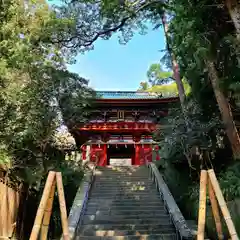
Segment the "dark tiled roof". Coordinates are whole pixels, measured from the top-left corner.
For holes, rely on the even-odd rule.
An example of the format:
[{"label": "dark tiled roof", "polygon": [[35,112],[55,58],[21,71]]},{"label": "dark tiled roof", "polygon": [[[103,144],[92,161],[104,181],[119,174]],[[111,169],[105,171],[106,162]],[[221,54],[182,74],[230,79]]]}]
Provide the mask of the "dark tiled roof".
[{"label": "dark tiled roof", "polygon": [[170,93],[168,94],[164,93],[164,95],[160,93],[150,92],[146,92],[128,91],[96,91],[96,95],[98,99],[158,99],[175,97],[177,96]]}]

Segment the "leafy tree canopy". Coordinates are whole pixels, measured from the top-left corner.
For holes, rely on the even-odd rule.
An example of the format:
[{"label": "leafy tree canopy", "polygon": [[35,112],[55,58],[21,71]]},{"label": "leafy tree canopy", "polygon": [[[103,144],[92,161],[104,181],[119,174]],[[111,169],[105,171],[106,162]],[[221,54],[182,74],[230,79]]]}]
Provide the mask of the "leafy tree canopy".
[{"label": "leafy tree canopy", "polygon": [[1,3],[0,19],[2,23],[0,27],[0,47],[1,51],[0,66],[0,86],[1,90],[0,101],[0,154],[5,157],[0,159],[4,163],[8,162],[12,172],[18,172],[25,181],[35,183],[36,177],[41,178],[42,174],[48,170],[47,164],[52,165],[47,156],[43,161],[41,165],[37,157],[39,153],[44,153],[50,150],[56,128],[64,123],[63,120],[71,122],[85,120],[85,113],[84,108],[88,106],[88,101],[94,92],[88,87],[88,81],[66,70],[65,61],[60,46],[52,42],[52,40],[59,30],[72,21],[65,18],[57,18],[57,15],[49,9],[48,5],[43,0],[25,3],[19,0],[14,0]]},{"label": "leafy tree canopy", "polygon": [[173,81],[172,74],[172,73],[168,71],[164,71],[161,66],[160,64],[156,63],[157,64],[152,64],[149,68],[147,72],[148,81],[152,84],[152,86],[156,85],[160,85],[166,83],[171,83]]}]

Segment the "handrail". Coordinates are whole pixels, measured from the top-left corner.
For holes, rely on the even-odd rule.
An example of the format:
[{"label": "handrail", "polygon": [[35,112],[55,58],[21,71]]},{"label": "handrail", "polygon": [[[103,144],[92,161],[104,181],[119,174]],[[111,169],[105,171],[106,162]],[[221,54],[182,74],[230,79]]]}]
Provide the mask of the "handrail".
[{"label": "handrail", "polygon": [[150,168],[150,172],[151,176],[155,182],[163,200],[165,205],[166,205],[169,213],[171,217],[176,229],[180,235],[181,239],[193,239],[194,237],[191,230],[188,226],[186,221],[182,214],[173,197],[168,187],[159,171],[154,163],[149,163],[148,166]]},{"label": "handrail", "polygon": [[[92,185],[96,171],[96,168],[98,164],[99,160],[99,158],[98,157],[97,161],[93,162],[93,168],[85,174],[84,175],[83,180],[80,185],[78,189],[68,218],[69,232],[70,240],[74,239],[78,225],[81,223],[83,215],[84,215],[88,198]],[[87,167],[87,164],[83,165]],[[84,168],[85,171],[88,168]]]}]

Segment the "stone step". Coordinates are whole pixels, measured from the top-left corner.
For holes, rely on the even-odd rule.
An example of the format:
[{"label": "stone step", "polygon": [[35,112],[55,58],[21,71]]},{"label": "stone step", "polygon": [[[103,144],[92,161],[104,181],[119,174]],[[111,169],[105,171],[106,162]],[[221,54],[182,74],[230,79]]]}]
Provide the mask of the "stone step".
[{"label": "stone step", "polygon": [[125,180],[134,179],[132,180],[136,179],[140,179],[138,180],[144,179],[142,180],[148,179],[150,180],[151,179],[150,176],[146,175],[146,176],[141,175],[137,176],[133,175],[121,175],[117,174],[115,175],[103,175],[95,176],[95,179],[120,179],[124,180],[127,179]]},{"label": "stone step", "polygon": [[163,234],[152,234],[150,235],[131,236],[112,236],[108,237],[92,236],[78,236],[74,239],[77,240],[177,240],[176,234],[167,234],[169,235]]},{"label": "stone step", "polygon": [[126,206],[126,207],[130,206],[134,207],[134,206],[138,207],[149,206],[149,205],[156,206],[164,206],[164,203],[161,201],[157,201],[157,199],[142,199],[138,200],[132,199],[117,199],[113,200],[109,199],[98,199],[94,198],[96,199],[89,199],[88,202],[87,206],[99,206],[107,207],[105,206],[114,207],[122,207]]},{"label": "stone step", "polygon": [[93,198],[100,198],[98,197],[112,199],[114,198],[130,196],[147,196],[151,195],[159,197],[159,194],[156,192],[152,192],[152,193],[148,191],[134,192],[127,191],[129,192],[123,191],[117,191],[113,192],[104,193],[100,192],[92,192],[90,196]]},{"label": "stone step", "polygon": [[137,195],[131,194],[126,195],[122,194],[123,195],[118,194],[112,195],[108,194],[108,196],[103,194],[97,195],[91,195],[94,193],[91,193],[89,197],[90,200],[97,200],[102,201],[102,202],[107,200],[110,201],[115,201],[119,199],[121,199],[122,202],[125,198],[127,200],[131,199],[130,200],[138,202],[139,201],[147,201],[145,200],[154,201],[161,201],[160,195],[158,193],[140,194],[135,194]]},{"label": "stone step", "polygon": [[152,212],[153,208],[147,209],[137,209],[133,210],[125,209],[117,209],[119,210],[108,208],[87,208],[85,212],[85,215],[93,214],[110,215],[125,215],[123,214],[130,215],[148,215],[149,213],[152,215],[168,214],[167,213],[167,211],[162,207],[159,209],[157,208],[153,210]]},{"label": "stone step", "polygon": [[159,195],[155,185],[149,175],[149,170],[145,167],[119,167],[109,166],[107,167],[98,167],[96,173],[95,179],[91,190],[82,222],[77,231],[77,240],[133,240],[177,240],[176,232],[169,215]]},{"label": "stone step", "polygon": [[113,186],[117,186],[121,185],[125,186],[140,185],[145,185],[150,184],[148,185],[152,184],[153,186],[153,184],[152,180],[147,180],[149,179],[142,181],[144,180],[136,180],[132,179],[129,181],[122,179],[124,180],[118,181],[102,180],[101,181],[97,180],[95,180],[94,184],[103,185],[108,186],[106,187]]},{"label": "stone step", "polygon": [[90,224],[82,225],[81,226],[78,230],[78,232],[83,231],[89,230],[96,231],[100,230],[105,231],[111,231],[122,230],[139,231],[141,230],[146,231],[150,231],[161,230],[167,228],[167,229],[171,228],[174,232],[174,228],[175,229],[173,225],[168,225],[164,224],[164,225],[154,222],[156,223],[150,224],[127,224],[102,224],[94,225]]},{"label": "stone step", "polygon": [[137,174],[135,175],[140,174],[138,175],[142,174],[143,175],[149,174],[151,173],[147,170],[146,172],[146,169],[136,170],[121,170],[117,171],[119,170],[114,170],[110,169],[104,170],[97,169],[95,173],[100,175],[101,173],[101,175],[106,174],[134,174],[132,175]]},{"label": "stone step", "polygon": [[101,194],[96,194],[92,193],[90,194],[90,198],[99,199],[97,198],[113,200],[118,199],[131,199],[135,200],[144,199],[160,199],[160,197],[156,192],[151,194],[152,193],[135,193],[137,194],[131,193],[125,193],[121,192],[123,193],[109,194],[104,194],[106,195],[99,193]]},{"label": "stone step", "polygon": [[101,195],[116,193],[133,193],[131,194],[145,193],[158,195],[159,194],[158,190],[153,187],[154,188],[148,188],[145,189],[141,187],[142,188],[137,187],[127,188],[113,188],[109,189],[101,188],[95,188],[95,187],[91,189],[90,194],[103,194]]},{"label": "stone step", "polygon": [[132,212],[140,210],[143,211],[149,211],[151,212],[160,210],[164,211],[168,211],[167,210],[164,206],[165,205],[161,205],[147,206],[146,204],[141,206],[131,205],[112,205],[114,206],[109,205],[105,205],[89,204],[87,207],[86,211],[92,212],[101,211],[127,211]]},{"label": "stone step", "polygon": [[105,220],[91,219],[83,218],[82,224],[92,224],[96,225],[101,224],[151,224],[159,224],[169,226],[167,225],[172,225],[172,222],[169,216],[169,218],[160,219],[156,217],[151,217],[143,219],[134,219],[136,218],[128,219],[118,219],[114,217],[112,218],[107,217],[109,218],[103,219]]},{"label": "stone step", "polygon": [[132,171],[136,172],[137,171],[148,171],[148,168],[144,166],[108,166],[104,167],[97,167],[97,170],[106,171]]},{"label": "stone step", "polygon": [[118,177],[120,178],[115,177],[117,178],[97,178],[95,179],[95,183],[107,184],[110,183],[112,184],[110,185],[115,184],[127,184],[134,183],[132,184],[139,183],[137,184],[152,183],[153,185],[153,181],[151,179],[147,178],[143,179],[145,178],[124,178]]},{"label": "stone step", "polygon": [[91,192],[95,194],[96,193],[100,193],[105,194],[119,192],[124,192],[139,193],[144,192],[153,193],[153,192],[157,193],[157,189],[153,186],[148,188],[139,186],[135,187],[128,188],[128,187],[111,188],[92,188],[92,190],[95,190]]},{"label": "stone step", "polygon": [[123,184],[119,183],[114,185],[98,183],[94,183],[92,186],[92,189],[97,190],[101,189],[102,190],[122,189],[157,189],[155,185],[151,183],[147,183],[127,184]]},{"label": "stone step", "polygon": [[113,186],[109,186],[98,184],[94,184],[91,190],[98,191],[108,192],[112,191],[123,190],[140,191],[143,190],[154,191],[152,190],[156,191],[156,186],[152,184],[144,185],[133,185],[126,186],[128,185],[122,186],[124,185]]},{"label": "stone step", "polygon": [[177,240],[177,238],[175,234],[167,234],[169,235],[163,234],[152,234],[154,235],[149,235],[131,236],[112,236],[108,237],[92,236],[78,236],[74,239],[77,240]]},{"label": "stone step", "polygon": [[98,179],[103,180],[111,180],[109,179],[114,180],[118,179],[125,180],[141,180],[139,181],[144,180],[150,180],[152,179],[148,176],[124,176],[120,175],[112,176],[107,176],[103,175],[105,176],[95,176],[95,179],[100,180]]},{"label": "stone step", "polygon": [[112,214],[102,214],[98,213],[92,214],[85,214],[83,218],[85,220],[89,220],[94,221],[92,220],[106,221],[110,220],[114,217],[114,221],[119,221],[133,219],[137,220],[152,219],[152,218],[162,220],[160,221],[167,220],[167,222],[170,218],[170,217],[167,213],[163,214],[164,213],[152,214],[151,212],[149,213],[144,215],[142,214],[134,214],[124,215],[116,214],[118,215]]},{"label": "stone step", "polygon": [[126,191],[133,193],[139,193],[143,192],[156,193],[158,192],[156,187],[154,186],[144,187],[146,186],[142,186],[138,185],[140,186],[123,187],[119,186],[120,187],[106,188],[102,187],[96,188],[98,187],[93,186],[91,190],[94,192],[92,193],[98,192],[109,193],[113,192]]},{"label": "stone step", "polygon": [[146,176],[150,175],[150,173],[145,171],[141,172],[142,171],[124,171],[120,172],[116,171],[101,171],[97,170],[95,173],[96,176],[112,175],[124,175],[139,176]]},{"label": "stone step", "polygon": [[126,190],[120,189],[113,189],[115,190],[108,191],[104,191],[98,190],[100,191],[91,191],[90,195],[93,196],[101,195],[102,196],[108,196],[110,197],[114,195],[145,195],[149,195],[153,194],[154,195],[158,195],[159,197],[159,193],[155,190],[138,190],[124,189]]},{"label": "stone step", "polygon": [[112,200],[106,201],[97,201],[99,200],[94,201],[93,199],[90,199],[87,204],[87,207],[109,207],[114,208],[112,207],[119,208],[124,208],[129,209],[134,208],[132,209],[139,208],[144,208],[148,209],[155,208],[159,207],[159,209],[164,207],[164,203],[161,201],[148,201],[150,202],[144,201],[133,201],[131,200],[123,202],[124,201],[110,201]]},{"label": "stone step", "polygon": [[150,176],[146,175],[138,175],[140,176],[132,175],[121,175],[118,174],[114,175],[99,175],[95,176],[95,179],[118,179],[120,178],[124,180],[125,179],[145,179],[143,180],[147,179],[151,179]]},{"label": "stone step", "polygon": [[118,177],[135,178],[150,178],[150,175],[146,174],[142,175],[144,174],[125,174],[127,173],[123,174],[114,174],[116,173],[107,174],[103,173],[105,174],[97,175],[96,173],[95,178],[113,178],[117,177],[120,178]]},{"label": "stone step", "polygon": [[113,186],[118,185],[138,185],[149,184],[153,184],[153,182],[149,179],[126,179],[118,178],[120,179],[113,178],[115,179],[97,179],[96,178],[95,183],[104,185],[103,184],[108,186],[109,185]]},{"label": "stone step", "polygon": [[96,173],[95,178],[102,178],[100,177],[107,178],[121,178],[119,177],[124,178],[137,178],[142,179],[140,178],[147,179],[149,178],[150,180],[150,175],[146,174],[142,175],[144,174],[107,174],[103,173],[105,174],[99,174],[97,175]]},{"label": "stone step", "polygon": [[153,234],[175,234],[175,230],[174,227],[170,226],[164,226],[154,230],[94,230],[91,228],[89,228],[81,232],[81,235],[86,236],[99,236],[103,237],[114,236],[124,236],[131,235],[129,236],[143,235],[148,234],[146,235]]}]

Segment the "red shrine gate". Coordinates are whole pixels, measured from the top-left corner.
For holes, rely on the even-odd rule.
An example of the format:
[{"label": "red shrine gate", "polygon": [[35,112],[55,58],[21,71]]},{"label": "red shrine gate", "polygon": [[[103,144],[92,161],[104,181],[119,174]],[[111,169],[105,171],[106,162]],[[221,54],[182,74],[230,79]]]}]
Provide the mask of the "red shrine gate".
[{"label": "red shrine gate", "polygon": [[[94,162],[98,160],[98,165],[102,166],[111,165],[144,165],[153,161],[153,152],[156,152],[156,160],[160,160],[158,153],[158,147],[152,139],[151,133],[155,130],[156,127],[155,124],[149,123],[135,123],[120,122],[118,123],[107,123],[97,124],[95,123],[86,125],[79,130],[86,131],[101,130],[104,132],[111,132],[108,137],[108,139],[99,137],[98,139],[92,139],[88,141],[81,147],[82,151],[83,160],[89,160]],[[148,132],[148,135],[141,135],[142,131]],[[121,135],[115,135],[114,132],[121,132]]]},{"label": "red shrine gate", "polygon": [[173,102],[179,101],[178,97],[163,96],[156,93],[140,92],[116,92],[110,91],[108,92],[96,92],[96,98],[94,102],[94,107],[89,115],[89,119],[87,124],[81,124],[76,128],[72,130],[76,140],[77,144],[81,146],[83,160],[98,161],[98,165],[103,166],[115,164],[120,165],[144,165],[154,160],[159,160],[158,149],[157,143],[153,141],[152,137],[153,133],[156,129],[157,124],[159,124],[161,118],[167,115],[169,105]]}]

